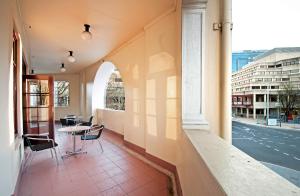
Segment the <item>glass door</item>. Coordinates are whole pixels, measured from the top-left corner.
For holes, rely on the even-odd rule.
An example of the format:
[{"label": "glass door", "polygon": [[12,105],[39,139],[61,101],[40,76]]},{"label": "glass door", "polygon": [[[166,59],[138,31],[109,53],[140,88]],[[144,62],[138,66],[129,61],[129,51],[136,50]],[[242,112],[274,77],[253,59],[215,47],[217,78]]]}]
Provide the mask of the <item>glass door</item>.
[{"label": "glass door", "polygon": [[37,134],[48,133],[50,138],[54,139],[54,130],[53,107],[53,77],[46,75],[25,75],[23,79],[23,109],[24,129],[24,133],[30,134],[31,133]]}]

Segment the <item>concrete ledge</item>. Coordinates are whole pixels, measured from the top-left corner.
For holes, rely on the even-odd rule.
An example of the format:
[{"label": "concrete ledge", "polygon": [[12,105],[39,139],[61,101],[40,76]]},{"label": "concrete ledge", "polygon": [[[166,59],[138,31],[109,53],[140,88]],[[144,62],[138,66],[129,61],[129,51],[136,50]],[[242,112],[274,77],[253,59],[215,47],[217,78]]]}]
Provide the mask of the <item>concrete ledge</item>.
[{"label": "concrete ledge", "polygon": [[300,189],[288,181],[249,156],[233,146],[228,144],[223,140],[209,131],[184,130],[185,133],[196,150],[199,154],[200,157],[204,162],[211,173],[215,178],[227,195],[237,195],[250,196],[257,195],[280,196],[284,195],[287,196],[292,195],[290,196],[300,195]]}]

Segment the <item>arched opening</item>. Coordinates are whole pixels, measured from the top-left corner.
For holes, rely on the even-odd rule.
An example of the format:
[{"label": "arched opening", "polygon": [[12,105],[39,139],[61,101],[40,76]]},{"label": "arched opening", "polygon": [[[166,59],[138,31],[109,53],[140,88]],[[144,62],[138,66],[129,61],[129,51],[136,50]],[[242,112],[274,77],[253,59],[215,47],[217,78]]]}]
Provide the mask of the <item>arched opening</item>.
[{"label": "arched opening", "polygon": [[125,90],[122,78],[120,73],[117,68],[113,63],[109,62],[106,62],[102,63],[97,72],[94,81],[93,90],[92,103],[92,107],[93,113],[98,109],[106,109],[121,110],[125,110]]},{"label": "arched opening", "polygon": [[114,69],[114,70],[111,74],[106,86],[105,97],[105,108],[115,110],[125,110],[125,92],[122,78],[118,69]]}]

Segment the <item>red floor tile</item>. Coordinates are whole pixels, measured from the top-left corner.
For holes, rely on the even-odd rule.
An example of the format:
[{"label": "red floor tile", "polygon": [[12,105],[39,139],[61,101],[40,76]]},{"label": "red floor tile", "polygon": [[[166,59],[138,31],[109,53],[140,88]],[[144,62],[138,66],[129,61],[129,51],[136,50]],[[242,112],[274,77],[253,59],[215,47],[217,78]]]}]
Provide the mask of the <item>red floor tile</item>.
[{"label": "red floor tile", "polygon": [[[100,150],[97,142],[87,142],[86,149],[88,153],[67,158],[61,160],[61,156],[67,150],[72,148],[72,136],[57,133],[56,140],[59,145],[57,150],[59,158],[59,164],[57,167],[55,158],[51,158],[50,151],[42,151],[34,154],[32,161],[27,163],[27,169],[23,171],[20,184],[19,195],[26,196],[89,196],[103,195],[108,196],[119,196],[123,195],[142,196],[154,195],[157,196],[163,196],[170,195],[168,191],[168,177],[140,160],[136,158],[123,149],[124,148],[122,139],[109,132],[104,131],[102,141],[102,145],[104,150],[103,154]],[[81,147],[81,142],[78,136],[76,139],[78,149]]]}]

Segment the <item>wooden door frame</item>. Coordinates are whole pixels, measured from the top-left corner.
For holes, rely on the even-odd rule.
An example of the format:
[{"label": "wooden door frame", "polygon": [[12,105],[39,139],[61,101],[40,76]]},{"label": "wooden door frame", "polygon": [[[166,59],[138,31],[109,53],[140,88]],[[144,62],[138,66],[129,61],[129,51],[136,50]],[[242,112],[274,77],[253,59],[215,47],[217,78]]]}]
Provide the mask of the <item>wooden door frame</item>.
[{"label": "wooden door frame", "polygon": [[[53,139],[54,139],[55,134],[54,133],[54,98],[53,100],[54,92],[54,81],[53,76],[40,74],[41,75],[24,75],[23,78],[23,92],[25,95],[26,91],[26,80],[29,79],[44,80],[48,80],[49,94],[49,108],[48,112],[49,126],[49,137]],[[28,111],[26,112],[24,112],[24,114],[26,118],[23,119],[24,123],[23,122],[25,130],[27,130],[27,125],[25,125],[25,122],[28,122],[28,118],[29,116]],[[26,103],[27,105],[30,103]]]}]

